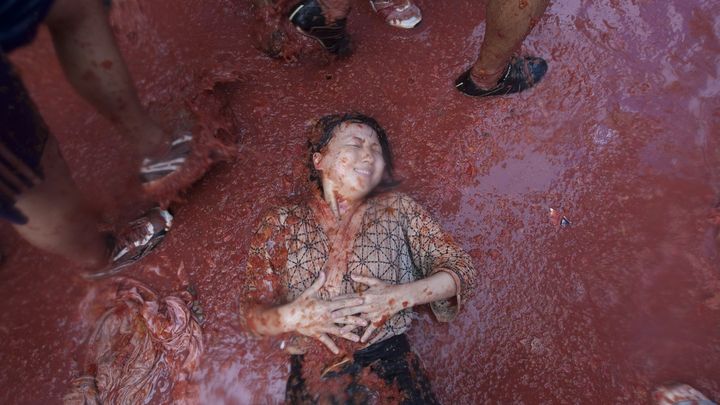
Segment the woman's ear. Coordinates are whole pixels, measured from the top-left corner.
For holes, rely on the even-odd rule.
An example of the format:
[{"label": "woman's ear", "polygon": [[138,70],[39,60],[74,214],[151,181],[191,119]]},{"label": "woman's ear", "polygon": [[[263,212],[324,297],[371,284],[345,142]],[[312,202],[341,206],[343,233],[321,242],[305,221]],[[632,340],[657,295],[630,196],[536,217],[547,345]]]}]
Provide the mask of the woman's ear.
[{"label": "woman's ear", "polygon": [[312,156],[313,163],[314,167],[317,171],[322,171],[322,167],[321,166],[323,155],[318,152],[314,152]]}]

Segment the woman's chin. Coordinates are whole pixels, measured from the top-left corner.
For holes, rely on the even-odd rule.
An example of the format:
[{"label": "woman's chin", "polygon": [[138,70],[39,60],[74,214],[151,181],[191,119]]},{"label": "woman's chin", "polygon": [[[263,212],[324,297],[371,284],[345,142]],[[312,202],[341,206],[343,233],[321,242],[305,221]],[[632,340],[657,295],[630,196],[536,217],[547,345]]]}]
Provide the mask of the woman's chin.
[{"label": "woman's chin", "polygon": [[352,182],[346,182],[343,188],[337,192],[345,199],[349,201],[358,201],[363,199],[369,195],[374,190],[377,185],[369,179],[358,179],[358,181]]}]

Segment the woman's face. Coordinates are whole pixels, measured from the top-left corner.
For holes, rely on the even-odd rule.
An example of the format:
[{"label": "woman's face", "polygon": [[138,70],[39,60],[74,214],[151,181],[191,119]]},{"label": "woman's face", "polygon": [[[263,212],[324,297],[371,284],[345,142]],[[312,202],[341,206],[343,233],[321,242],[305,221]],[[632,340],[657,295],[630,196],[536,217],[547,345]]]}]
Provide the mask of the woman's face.
[{"label": "woman's face", "polygon": [[313,157],[315,168],[320,172],[324,188],[328,191],[332,190],[347,200],[356,201],[365,197],[379,184],[382,179],[385,168],[385,163],[380,143],[374,130],[364,124],[347,122],[339,125],[335,130],[335,134],[322,153],[316,153]]}]

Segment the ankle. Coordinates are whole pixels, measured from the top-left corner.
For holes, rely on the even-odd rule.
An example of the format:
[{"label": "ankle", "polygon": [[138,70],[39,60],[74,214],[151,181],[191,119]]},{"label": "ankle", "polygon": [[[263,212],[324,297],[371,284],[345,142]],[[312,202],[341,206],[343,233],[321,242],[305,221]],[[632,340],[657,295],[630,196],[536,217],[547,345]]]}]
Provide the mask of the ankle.
[{"label": "ankle", "polygon": [[153,155],[159,152],[166,141],[164,131],[149,119],[140,124],[128,126],[125,129],[126,133],[130,136],[131,141],[141,156]]},{"label": "ankle", "polygon": [[340,2],[331,0],[318,0],[327,23],[331,23],[346,18],[350,11],[350,3],[344,1]]},{"label": "ankle", "polygon": [[496,86],[507,69],[507,63],[497,68],[482,68],[477,64],[471,69],[470,76],[473,83],[478,87],[484,89],[490,89]]}]

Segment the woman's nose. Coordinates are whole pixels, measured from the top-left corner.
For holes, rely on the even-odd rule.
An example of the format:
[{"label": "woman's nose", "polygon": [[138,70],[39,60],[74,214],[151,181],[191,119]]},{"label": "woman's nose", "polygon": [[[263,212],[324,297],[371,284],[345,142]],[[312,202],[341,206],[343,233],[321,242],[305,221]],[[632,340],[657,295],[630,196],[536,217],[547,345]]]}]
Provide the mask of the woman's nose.
[{"label": "woman's nose", "polygon": [[362,160],[365,161],[372,163],[374,160],[374,156],[371,149],[367,148],[363,148],[362,153]]}]

